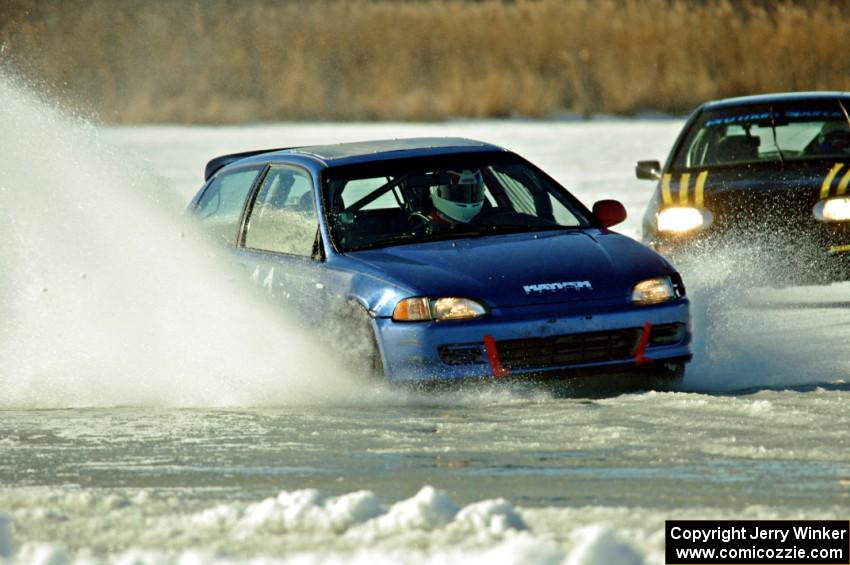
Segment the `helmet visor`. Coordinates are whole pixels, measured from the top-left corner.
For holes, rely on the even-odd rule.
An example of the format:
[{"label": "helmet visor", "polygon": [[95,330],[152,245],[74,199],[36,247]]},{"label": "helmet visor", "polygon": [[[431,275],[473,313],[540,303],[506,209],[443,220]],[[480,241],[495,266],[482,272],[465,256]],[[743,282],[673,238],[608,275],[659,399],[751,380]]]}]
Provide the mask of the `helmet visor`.
[{"label": "helmet visor", "polygon": [[476,203],[483,201],[484,197],[484,187],[483,183],[467,184],[460,184],[442,185],[439,189],[439,194],[444,199],[463,204]]}]

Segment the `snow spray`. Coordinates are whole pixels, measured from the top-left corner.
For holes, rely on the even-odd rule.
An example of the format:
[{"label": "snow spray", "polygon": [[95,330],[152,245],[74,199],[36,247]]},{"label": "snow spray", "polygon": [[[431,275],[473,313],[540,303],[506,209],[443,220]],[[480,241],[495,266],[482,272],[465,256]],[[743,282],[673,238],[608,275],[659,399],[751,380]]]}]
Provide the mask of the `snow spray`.
[{"label": "snow spray", "polygon": [[196,236],[194,227],[173,204],[174,196],[166,185],[103,142],[92,124],[65,114],[35,96],[11,78],[0,75],[0,172],[0,263],[0,313],[0,407],[50,407],[124,405],[205,406],[275,404],[309,401],[346,393],[354,383],[314,345],[307,334],[248,292],[248,275],[225,266],[221,251]]}]

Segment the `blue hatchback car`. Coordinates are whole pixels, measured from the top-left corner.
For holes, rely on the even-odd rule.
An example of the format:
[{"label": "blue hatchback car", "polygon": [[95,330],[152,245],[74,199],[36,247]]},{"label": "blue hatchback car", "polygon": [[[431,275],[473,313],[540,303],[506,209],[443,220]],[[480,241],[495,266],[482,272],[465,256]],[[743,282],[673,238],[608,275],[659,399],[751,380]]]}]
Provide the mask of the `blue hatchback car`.
[{"label": "blue hatchback car", "polygon": [[519,379],[624,374],[680,377],[690,356],[689,304],[681,277],[667,260],[648,248],[607,228],[626,219],[624,206],[613,200],[598,201],[591,211],[545,173],[516,154],[494,145],[466,139],[420,138],[255,151],[219,157],[206,164],[206,182],[189,207],[210,235],[229,246],[257,284],[295,309],[314,327],[325,325],[350,329],[327,334],[330,347],[366,351],[364,370],[392,381],[442,381],[468,378]]}]

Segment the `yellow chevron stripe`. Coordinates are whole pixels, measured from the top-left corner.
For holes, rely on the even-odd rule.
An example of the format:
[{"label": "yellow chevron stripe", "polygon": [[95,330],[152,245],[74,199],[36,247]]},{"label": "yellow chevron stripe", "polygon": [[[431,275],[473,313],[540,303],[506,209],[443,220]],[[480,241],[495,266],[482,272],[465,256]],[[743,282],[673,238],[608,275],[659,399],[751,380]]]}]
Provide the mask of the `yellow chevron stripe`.
[{"label": "yellow chevron stripe", "polygon": [[828,198],[832,182],[838,173],[843,167],[844,163],[836,163],[825,177],[821,188],[820,197],[822,199]]},{"label": "yellow chevron stripe", "polygon": [[670,188],[671,174],[664,174],[662,177],[661,189],[662,197],[662,201],[664,205],[672,205],[673,203]]},{"label": "yellow chevron stripe", "polygon": [[679,189],[679,201],[680,205],[688,205],[689,190],[690,174],[688,173],[682,173],[681,178]]},{"label": "yellow chevron stripe", "polygon": [[704,186],[708,175],[708,171],[701,171],[697,177],[695,189],[695,206],[700,209],[703,208],[704,202],[703,196],[704,190]]},{"label": "yellow chevron stripe", "polygon": [[836,196],[840,196],[845,194],[849,183],[850,185],[850,169],[844,174],[839,184],[836,192]]}]

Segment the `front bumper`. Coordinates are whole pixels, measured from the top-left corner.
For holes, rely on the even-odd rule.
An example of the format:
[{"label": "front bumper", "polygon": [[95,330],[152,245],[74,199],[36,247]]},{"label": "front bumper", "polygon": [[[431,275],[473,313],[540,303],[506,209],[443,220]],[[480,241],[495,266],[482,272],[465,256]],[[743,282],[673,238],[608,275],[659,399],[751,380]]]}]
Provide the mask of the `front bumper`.
[{"label": "front bumper", "polygon": [[587,303],[499,309],[495,309],[486,317],[468,321],[417,323],[399,323],[387,318],[377,318],[375,322],[386,377],[392,381],[426,381],[477,378],[524,378],[569,375],[583,371],[602,372],[606,369],[647,368],[650,364],[689,360],[691,335],[688,299],[682,298],[665,304],[650,306],[617,306]]}]

